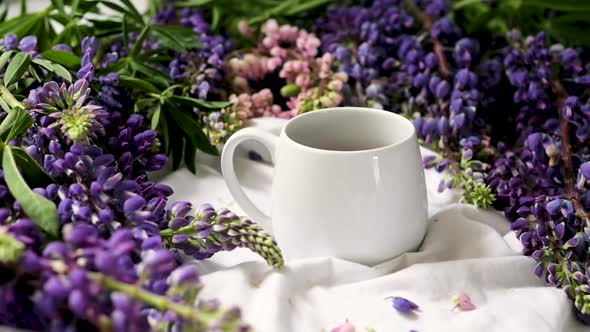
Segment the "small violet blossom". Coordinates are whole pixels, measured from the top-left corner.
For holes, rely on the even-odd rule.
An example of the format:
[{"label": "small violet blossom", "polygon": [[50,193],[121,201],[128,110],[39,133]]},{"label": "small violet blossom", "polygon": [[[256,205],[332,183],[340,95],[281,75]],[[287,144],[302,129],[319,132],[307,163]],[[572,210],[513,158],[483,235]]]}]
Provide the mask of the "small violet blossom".
[{"label": "small violet blossom", "polygon": [[385,299],[392,299],[392,304],[393,308],[402,313],[406,313],[418,310],[419,306],[413,302],[409,300],[402,297],[395,296],[393,297],[389,297]]}]

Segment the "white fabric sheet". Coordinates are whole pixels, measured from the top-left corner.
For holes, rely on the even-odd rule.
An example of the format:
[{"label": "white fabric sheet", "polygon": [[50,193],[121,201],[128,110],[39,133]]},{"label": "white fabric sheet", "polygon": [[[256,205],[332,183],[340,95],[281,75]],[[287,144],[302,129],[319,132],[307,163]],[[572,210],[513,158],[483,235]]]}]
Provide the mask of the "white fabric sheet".
[{"label": "white fabric sheet", "polygon": [[[221,253],[206,261],[197,262],[204,277],[205,287],[202,293],[203,298],[219,297],[226,305],[237,304],[243,308],[245,319],[261,332],[275,332],[292,331],[303,332],[328,331],[348,318],[361,332],[366,327],[374,327],[378,332],[407,331],[414,329],[421,332],[440,331],[533,331],[537,332],[570,331],[585,331],[589,329],[575,320],[570,303],[563,291],[544,284],[532,274],[534,264],[531,258],[520,256],[519,242],[509,230],[508,224],[499,213],[478,210],[469,206],[454,204],[457,195],[436,193],[439,175],[427,170],[427,183],[429,190],[429,209],[432,222],[419,252],[405,254],[374,267],[370,267],[329,257],[292,261],[288,260],[283,272],[273,271],[257,256],[244,249],[238,249],[230,253]],[[218,207],[228,207],[237,213],[241,212],[226,188],[220,173],[217,159],[200,155],[197,176],[184,169],[168,174],[162,181],[174,187],[175,193],[171,200],[186,200],[195,203],[209,202]],[[241,180],[250,196],[268,211],[272,167],[242,159],[236,161]],[[383,298],[396,295],[406,297],[422,307],[415,315],[405,316],[398,313]],[[468,293],[479,309],[469,312],[451,311],[453,295],[461,291]],[[281,121],[273,119],[261,119],[253,122],[257,125],[278,133]],[[28,0],[29,11],[40,10],[51,2],[47,0]],[[18,0],[9,3],[10,16],[18,15]],[[133,0],[141,9],[145,8],[146,0]]]},{"label": "white fabric sheet", "polygon": [[[348,319],[357,326],[357,331],[365,331],[365,327],[372,327],[380,332],[417,330],[421,332],[440,331],[533,331],[537,332],[582,331],[588,329],[576,321],[569,301],[562,290],[546,285],[532,274],[534,263],[531,258],[520,255],[520,244],[503,216],[499,212],[479,210],[471,206],[456,203],[457,194],[450,192],[439,194],[436,190],[440,176],[434,171],[426,171],[426,179],[429,190],[429,212],[431,220],[428,232],[418,252],[407,253],[374,267],[367,266],[330,257],[321,257],[302,260],[287,260],[285,268],[279,272],[271,269],[256,255],[244,249],[238,249],[230,253],[221,253],[206,261],[197,262],[204,277],[203,298],[219,297],[225,305],[241,305],[246,320],[260,332],[305,331],[327,331]],[[227,207],[239,213],[240,209],[229,194],[219,170],[218,159],[201,155],[196,176],[184,168],[165,176],[162,182],[171,185],[176,192],[171,200],[186,200],[197,204],[209,202],[218,207]],[[240,180],[251,198],[268,212],[270,204],[270,186],[272,182],[272,166],[237,157],[236,166]],[[421,311],[411,315],[403,315],[395,311],[389,302],[383,299],[389,296],[403,296],[418,304]],[[469,312],[453,311],[452,299],[460,291],[470,295],[477,309]],[[257,119],[253,124],[277,133],[283,122],[275,119]],[[394,233],[404,229],[392,229]]]}]

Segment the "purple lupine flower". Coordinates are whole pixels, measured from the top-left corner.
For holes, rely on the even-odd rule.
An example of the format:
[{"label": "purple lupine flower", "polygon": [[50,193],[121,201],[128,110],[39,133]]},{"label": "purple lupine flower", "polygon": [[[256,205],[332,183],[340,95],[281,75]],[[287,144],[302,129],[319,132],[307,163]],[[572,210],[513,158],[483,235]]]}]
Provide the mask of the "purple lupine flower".
[{"label": "purple lupine flower", "polygon": [[68,86],[64,83],[60,86],[55,82],[46,83],[43,87],[31,91],[28,98],[24,101],[25,106],[36,116],[46,123],[48,128],[59,127],[62,134],[74,142],[78,142],[89,139],[94,139],[105,133],[104,128],[100,120],[107,117],[107,113],[101,106],[89,104],[90,88],[87,80],[81,79]]},{"label": "purple lupine flower", "polygon": [[405,298],[397,296],[393,296],[395,297],[389,297],[386,299],[391,299],[392,304],[393,308],[402,313],[408,313],[419,309],[418,305],[417,305],[413,302]]}]

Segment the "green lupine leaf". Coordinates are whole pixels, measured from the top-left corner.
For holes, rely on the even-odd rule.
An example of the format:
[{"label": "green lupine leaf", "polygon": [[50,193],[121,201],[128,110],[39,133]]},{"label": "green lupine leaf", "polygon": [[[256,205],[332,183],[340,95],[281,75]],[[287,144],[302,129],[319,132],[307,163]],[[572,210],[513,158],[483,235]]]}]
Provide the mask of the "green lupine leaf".
[{"label": "green lupine leaf", "polygon": [[12,109],[11,108],[6,101],[2,98],[0,98],[0,106],[4,111],[8,112]]},{"label": "green lupine leaf", "polygon": [[[45,18],[45,14],[39,13],[32,15],[32,19],[26,19],[24,20],[12,30],[8,31],[9,33],[13,33],[21,38],[27,35],[35,35],[35,33],[32,33],[34,30],[39,28],[40,24]],[[0,35],[2,34],[0,31]]]},{"label": "green lupine leaf", "polygon": [[142,22],[142,20],[141,15],[137,16],[135,14],[133,11],[112,1],[100,0],[102,1],[96,1],[99,3],[111,9],[117,13],[123,14],[127,14],[130,17],[137,21]]},{"label": "green lupine leaf", "polygon": [[185,140],[184,153],[184,162],[188,169],[194,174],[196,173],[196,163],[195,158],[196,160],[197,147],[190,142],[189,140]]},{"label": "green lupine leaf", "polygon": [[102,19],[95,19],[89,18],[88,21],[92,23],[95,30],[110,30],[114,29],[118,31],[121,31],[122,25],[122,20],[116,19],[118,18],[113,18],[108,20]]},{"label": "green lupine leaf", "polygon": [[134,111],[137,113],[144,112],[151,109],[156,105],[160,105],[161,103],[159,99],[157,98],[143,98],[145,99],[140,99],[136,101],[134,107]]},{"label": "green lupine leaf", "polygon": [[458,10],[471,5],[476,4],[480,4],[485,2],[482,0],[460,0],[462,1],[453,2],[452,5],[453,10]]},{"label": "green lupine leaf", "polygon": [[37,71],[33,66],[29,66],[28,71],[31,76],[35,78],[38,82],[42,82],[43,80]]},{"label": "green lupine leaf", "polygon": [[195,107],[204,110],[217,110],[231,106],[233,102],[225,101],[206,101],[201,99],[197,99],[189,97],[179,96],[171,96],[170,99],[180,105],[191,107]]},{"label": "green lupine leaf", "polygon": [[161,108],[161,104],[157,104],[155,107],[154,113],[153,113],[151,121],[151,128],[152,130],[156,130],[158,127],[160,122]]},{"label": "green lupine leaf", "polygon": [[42,59],[33,59],[31,63],[36,64],[43,67],[49,71],[53,72],[54,71],[54,67],[52,63],[50,61]]},{"label": "green lupine leaf", "polygon": [[64,67],[58,64],[54,64],[54,73],[60,76],[69,82],[72,82],[73,80],[72,74],[71,74],[69,70],[68,70]]},{"label": "green lupine leaf", "polygon": [[285,15],[294,15],[298,14],[302,12],[308,11],[317,7],[329,4],[336,1],[332,0],[308,0],[298,4],[297,4],[288,8],[288,9],[285,13]]},{"label": "green lupine leaf", "polygon": [[521,0],[521,6],[533,6],[538,7],[544,9],[542,10],[551,9],[561,11],[573,11],[577,12],[584,11],[590,11],[590,2],[586,1],[574,0],[561,0],[557,1],[553,0]]},{"label": "green lupine leaf", "polygon": [[72,53],[65,51],[48,50],[41,53],[44,58],[72,70],[76,70],[80,68],[80,58]]},{"label": "green lupine leaf", "polygon": [[169,126],[173,124],[167,115],[162,110],[160,106],[160,112],[159,131],[161,135],[160,135],[162,139],[164,152],[168,154],[171,154],[170,143]]},{"label": "green lupine leaf", "polygon": [[33,83],[37,82],[37,80],[31,77],[27,77],[27,78],[22,79],[15,83],[16,89],[14,90],[19,91],[25,91],[25,89],[29,88]]},{"label": "green lupine leaf", "polygon": [[4,85],[8,86],[20,79],[21,79],[24,74],[29,66],[32,60],[31,56],[27,53],[23,52],[19,52],[13,57],[6,70],[4,78]]},{"label": "green lupine leaf", "polygon": [[219,25],[222,13],[221,14],[222,11],[219,6],[213,6],[212,11],[212,20],[211,27],[213,30],[217,30],[217,28]]},{"label": "green lupine leaf", "polygon": [[3,55],[0,55],[0,70],[4,68],[10,59],[11,57],[15,52],[14,50],[9,50],[11,51],[6,51],[1,54]]},{"label": "green lupine leaf", "polygon": [[551,22],[567,23],[571,24],[577,22],[590,22],[590,15],[587,14],[589,13],[579,12],[569,12],[566,14],[560,15],[551,19]]},{"label": "green lupine leaf", "polygon": [[160,92],[156,87],[147,81],[145,80],[139,79],[126,75],[120,75],[119,81],[121,85],[130,88],[137,89],[157,94],[161,93]]},{"label": "green lupine leaf", "polygon": [[79,4],[80,4],[80,0],[72,0],[71,4],[70,5],[71,11],[74,15],[77,12]]},{"label": "green lupine leaf", "polygon": [[22,108],[17,106],[12,109],[8,114],[5,119],[0,125],[0,137],[2,137],[4,142],[9,142],[14,139],[18,137],[34,124],[34,120],[32,116],[27,111]]},{"label": "green lupine leaf", "polygon": [[65,11],[64,4],[63,0],[51,0],[52,5],[57,9],[60,14],[65,15]]},{"label": "green lupine leaf", "polygon": [[0,11],[0,21],[5,21],[8,13],[8,5],[4,4],[4,5]]},{"label": "green lupine leaf", "polygon": [[129,35],[130,31],[129,26],[127,21],[127,17],[128,16],[124,15],[122,21],[122,30],[123,42],[123,46],[128,53],[129,51]]},{"label": "green lupine leaf", "polygon": [[152,67],[148,65],[135,61],[134,60],[131,64],[132,68],[133,68],[139,72],[140,72],[148,77],[153,80],[156,80],[162,83],[167,84],[171,81],[169,77],[164,73],[159,70]]},{"label": "green lupine leaf", "polygon": [[189,1],[184,1],[176,2],[173,4],[177,7],[196,7],[211,3],[214,0],[187,0]]},{"label": "green lupine leaf", "polygon": [[32,14],[28,14],[26,15],[12,18],[4,22],[0,23],[0,37],[9,33],[17,33],[14,31],[19,31],[28,30],[40,19],[38,15]]},{"label": "green lupine leaf", "polygon": [[[165,112],[165,117],[166,121],[162,121],[165,127],[165,131],[168,135],[165,135],[168,146],[168,152],[172,157],[172,167],[175,171],[179,166],[182,160],[183,148],[184,144],[183,135],[179,135],[178,132],[181,130],[175,125],[175,121],[170,116],[169,112]],[[175,133],[171,136],[170,133]]]},{"label": "green lupine leaf", "polygon": [[138,20],[138,22],[142,22],[143,24],[143,17],[132,2],[129,0],[119,0],[124,4],[125,4],[128,9],[132,14],[132,16]]},{"label": "green lupine leaf", "polygon": [[136,56],[140,53],[143,43],[147,37],[149,33],[151,25],[146,25],[141,32],[139,36],[130,53],[131,58],[132,57]]},{"label": "green lupine leaf", "polygon": [[194,145],[204,152],[209,154],[216,155],[218,154],[218,150],[211,144],[207,135],[203,131],[195,118],[197,116],[187,114],[186,112],[178,108],[172,103],[165,104],[169,107],[168,113],[175,123],[184,133],[188,137],[192,143]]},{"label": "green lupine leaf", "polygon": [[12,147],[12,151],[17,164],[19,166],[22,173],[27,183],[33,187],[44,187],[51,183],[54,183],[55,181],[50,175],[46,173],[42,167],[21,147]]},{"label": "green lupine leaf", "polygon": [[198,37],[195,32],[190,29],[179,27],[164,25],[152,25],[152,31],[153,35],[159,39],[165,46],[171,49],[175,50],[179,52],[183,52],[187,49],[200,47],[200,43]]},{"label": "green lupine leaf", "polygon": [[2,165],[4,172],[4,177],[9,190],[11,193],[20,204],[22,209],[28,217],[42,229],[50,235],[57,236],[59,228],[59,221],[55,204],[44,197],[32,191],[23,178],[16,164],[14,156],[12,151],[12,147],[6,145],[3,152]]}]

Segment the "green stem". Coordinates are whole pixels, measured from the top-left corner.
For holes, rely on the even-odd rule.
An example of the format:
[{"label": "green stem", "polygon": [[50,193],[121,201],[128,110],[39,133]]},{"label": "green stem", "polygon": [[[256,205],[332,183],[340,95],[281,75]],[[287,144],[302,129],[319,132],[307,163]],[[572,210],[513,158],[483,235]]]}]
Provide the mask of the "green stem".
[{"label": "green stem", "polygon": [[21,102],[16,99],[13,94],[9,91],[7,87],[1,84],[0,85],[0,95],[9,106],[13,108],[16,107],[22,107],[24,108]]},{"label": "green stem", "polygon": [[182,227],[177,230],[167,229],[160,231],[160,236],[163,238],[168,238],[173,236],[176,234],[193,234],[195,231],[194,226],[189,224],[189,225]]},{"label": "green stem", "polygon": [[184,319],[203,324],[204,325],[217,319],[221,316],[218,312],[201,312],[196,308],[192,306],[174,302],[166,297],[149,292],[135,285],[123,283],[99,273],[94,272],[89,274],[90,277],[96,281],[102,286],[108,289],[124,293],[132,298],[147,304],[161,311],[169,311],[173,312]]}]

